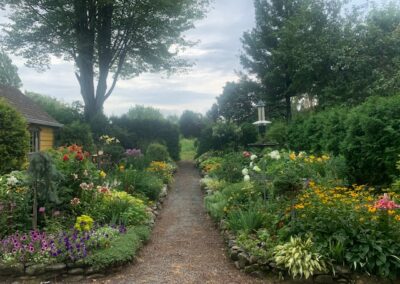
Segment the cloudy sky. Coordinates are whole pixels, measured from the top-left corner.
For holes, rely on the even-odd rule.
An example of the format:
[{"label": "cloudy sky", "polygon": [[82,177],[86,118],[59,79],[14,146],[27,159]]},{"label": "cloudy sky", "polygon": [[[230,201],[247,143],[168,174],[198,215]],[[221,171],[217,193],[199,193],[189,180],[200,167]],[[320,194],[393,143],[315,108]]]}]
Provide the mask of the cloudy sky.
[{"label": "cloudy sky", "polygon": [[[113,94],[105,104],[105,113],[110,114],[120,114],[126,112],[130,106],[137,104],[155,107],[161,109],[164,114],[180,114],[183,110],[188,109],[204,113],[210,108],[215,99],[222,91],[225,82],[238,79],[235,72],[241,69],[239,59],[241,48],[240,38],[244,31],[251,29],[254,25],[254,8],[251,0],[215,0],[206,18],[196,23],[196,28],[186,33],[189,39],[199,41],[196,46],[186,51],[184,56],[196,63],[186,74],[177,74],[168,78],[164,76],[155,74],[143,74],[136,78],[124,81],[120,80]],[[12,57],[14,62],[19,67],[19,74],[23,83],[23,89],[55,97],[66,102],[70,102],[81,99],[78,84],[75,77],[73,64],[56,59],[52,61],[51,69],[43,73],[39,73],[34,70],[24,66],[24,61],[20,58]]]}]

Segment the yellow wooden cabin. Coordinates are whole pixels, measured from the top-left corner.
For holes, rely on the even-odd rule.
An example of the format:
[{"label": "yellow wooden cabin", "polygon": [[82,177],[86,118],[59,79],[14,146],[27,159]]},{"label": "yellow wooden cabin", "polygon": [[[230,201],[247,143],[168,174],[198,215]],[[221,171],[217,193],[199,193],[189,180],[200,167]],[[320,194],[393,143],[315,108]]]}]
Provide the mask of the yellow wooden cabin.
[{"label": "yellow wooden cabin", "polygon": [[30,152],[44,151],[53,147],[54,145],[54,131],[64,125],[59,123],[48,114],[30,98],[21,93],[18,89],[10,87],[0,86],[0,98],[4,98],[7,102],[23,115],[28,124],[28,129],[30,133]]}]

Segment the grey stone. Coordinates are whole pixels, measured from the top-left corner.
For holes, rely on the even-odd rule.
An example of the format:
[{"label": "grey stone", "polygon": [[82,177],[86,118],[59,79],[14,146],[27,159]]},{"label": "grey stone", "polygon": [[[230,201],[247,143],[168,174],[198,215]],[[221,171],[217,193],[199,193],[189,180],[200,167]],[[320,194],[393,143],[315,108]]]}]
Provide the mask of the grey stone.
[{"label": "grey stone", "polygon": [[231,249],[233,250],[240,251],[241,251],[241,248],[239,246],[234,245],[234,247],[233,245]]},{"label": "grey stone", "polygon": [[105,276],[104,274],[92,274],[86,277],[88,279],[96,279],[101,278]]},{"label": "grey stone", "polygon": [[254,264],[258,262],[258,258],[256,256],[252,255],[249,257],[249,260],[250,264]]},{"label": "grey stone", "polygon": [[335,266],[335,269],[336,273],[341,274],[350,274],[351,272],[349,268],[344,266]]},{"label": "grey stone", "polygon": [[29,275],[38,275],[42,274],[46,272],[46,269],[47,265],[43,264],[35,264],[37,265],[32,265],[27,267],[25,271],[26,274]]},{"label": "grey stone", "polygon": [[265,277],[265,273],[264,273],[261,271],[257,270],[252,272],[251,271],[250,275],[257,278],[263,278]]},{"label": "grey stone", "polygon": [[64,280],[68,283],[73,282],[78,282],[84,279],[85,277],[82,275],[73,275],[75,276],[70,276]]},{"label": "grey stone", "polygon": [[234,263],[237,269],[241,269],[240,264],[239,266],[239,261],[235,261]]},{"label": "grey stone", "polygon": [[316,275],[314,278],[314,282],[320,284],[334,284],[335,282],[332,276],[327,274],[323,275]]},{"label": "grey stone", "polygon": [[85,272],[86,275],[95,274],[99,273],[99,272],[102,270],[97,268],[91,267],[90,267],[86,269]]},{"label": "grey stone", "polygon": [[55,263],[57,264],[53,264],[46,267],[46,271],[55,272],[60,272],[66,269],[67,265],[63,263]]},{"label": "grey stone", "polygon": [[231,250],[229,254],[231,260],[235,261],[239,260],[238,256],[238,252],[235,250]]},{"label": "grey stone", "polygon": [[275,262],[271,262],[268,264],[270,268],[275,269],[273,268],[277,268],[277,266]]},{"label": "grey stone", "polygon": [[244,270],[246,273],[250,273],[256,271],[258,271],[260,267],[259,266],[258,264],[254,264],[252,265],[246,266],[244,269]]},{"label": "grey stone", "polygon": [[28,281],[37,279],[37,277],[35,276],[22,276],[18,277],[18,280],[20,280],[24,282],[24,281]]},{"label": "grey stone", "polygon": [[0,264],[0,276],[15,275],[17,276],[25,274],[24,273],[24,266],[21,264],[16,264],[10,265]]},{"label": "grey stone", "polygon": [[68,269],[68,274],[73,275],[79,275],[84,274],[84,269],[82,268],[73,268],[69,270]]},{"label": "grey stone", "polygon": [[240,268],[242,269],[246,266],[250,264],[250,262],[248,256],[244,253],[239,253],[238,256],[238,260]]}]

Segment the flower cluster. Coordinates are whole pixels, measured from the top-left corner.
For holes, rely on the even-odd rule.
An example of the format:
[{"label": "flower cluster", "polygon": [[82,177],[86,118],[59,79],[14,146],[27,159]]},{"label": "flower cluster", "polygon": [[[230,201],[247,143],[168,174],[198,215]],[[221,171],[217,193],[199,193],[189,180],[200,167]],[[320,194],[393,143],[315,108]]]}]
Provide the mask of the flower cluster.
[{"label": "flower cluster", "polygon": [[117,138],[106,135],[103,135],[98,139],[108,145],[110,144],[117,143],[121,142],[117,139]]},{"label": "flower cluster", "polygon": [[142,155],[142,153],[140,149],[136,149],[135,148],[131,149],[127,149],[125,153],[126,156],[131,157],[141,157]]},{"label": "flower cluster", "polygon": [[393,200],[392,201],[387,193],[386,193],[376,202],[374,207],[378,209],[382,209],[391,210],[395,209],[400,208],[400,205],[396,204]]}]

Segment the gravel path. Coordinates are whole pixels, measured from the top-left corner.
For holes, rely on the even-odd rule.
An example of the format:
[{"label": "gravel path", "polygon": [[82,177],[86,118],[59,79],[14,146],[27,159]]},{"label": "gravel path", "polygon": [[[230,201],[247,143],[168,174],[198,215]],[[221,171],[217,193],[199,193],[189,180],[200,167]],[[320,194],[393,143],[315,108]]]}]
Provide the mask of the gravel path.
[{"label": "gravel path", "polygon": [[225,247],[222,238],[203,208],[203,198],[199,183],[199,175],[192,162],[179,162],[179,168],[163,209],[153,231],[151,241],[140,251],[136,263],[124,268],[120,273],[95,281],[105,283],[209,283],[271,283],[256,279],[237,270],[225,254]]}]

